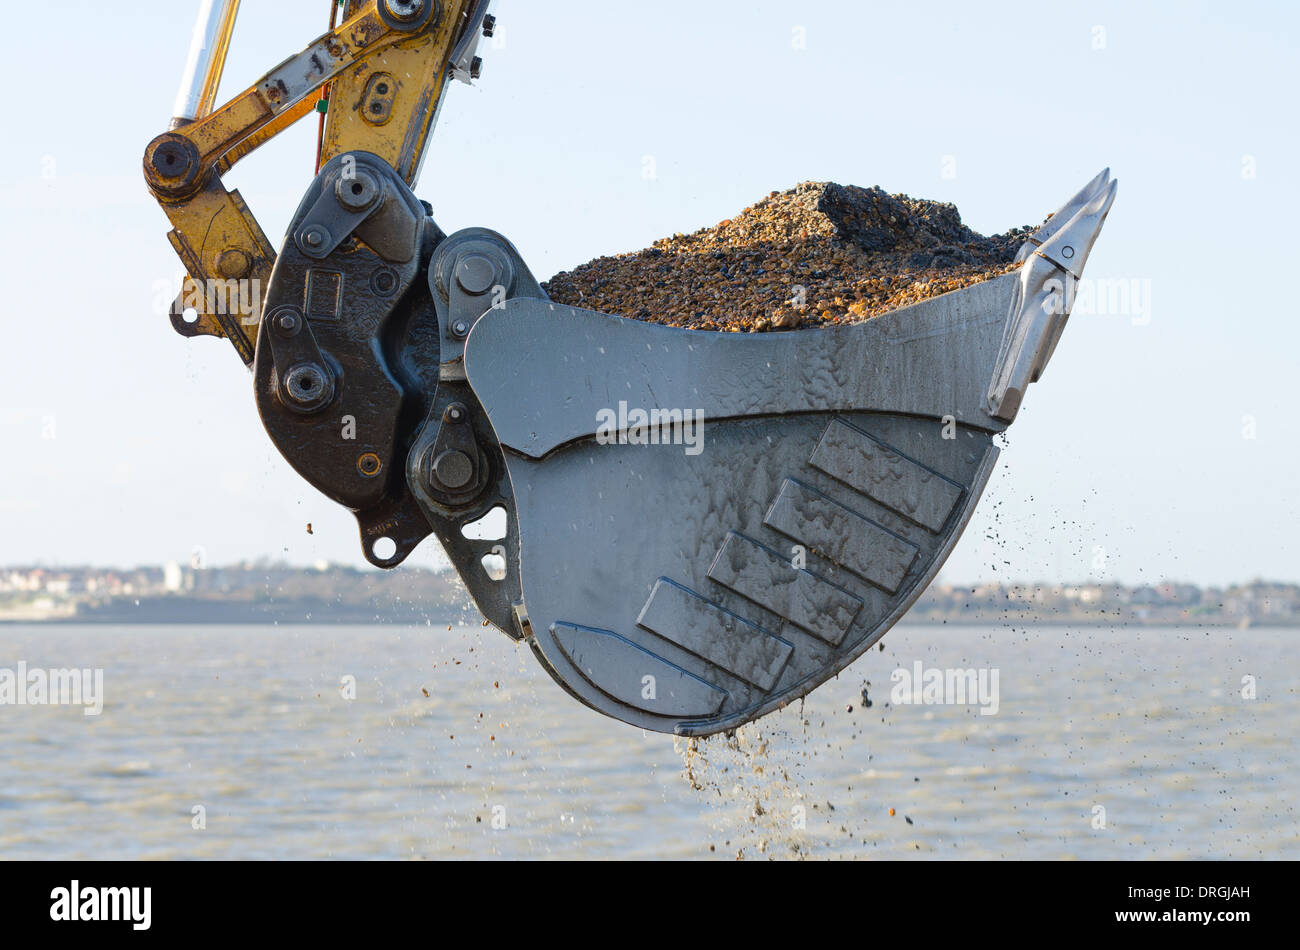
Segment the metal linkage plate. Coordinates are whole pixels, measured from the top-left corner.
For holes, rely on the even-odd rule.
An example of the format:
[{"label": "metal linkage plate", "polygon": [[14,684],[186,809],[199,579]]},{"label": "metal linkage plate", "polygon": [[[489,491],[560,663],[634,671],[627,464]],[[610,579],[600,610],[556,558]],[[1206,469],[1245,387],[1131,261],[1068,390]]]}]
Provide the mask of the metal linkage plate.
[{"label": "metal linkage plate", "polygon": [[[427,267],[427,284],[438,322],[439,379],[428,414],[411,448],[407,463],[407,485],[481,613],[493,624],[514,639],[524,638],[517,515],[510,482],[498,441],[475,393],[464,380],[463,342],[483,313],[514,297],[546,298],[516,249],[502,236],[487,229],[473,228],[452,234],[439,244]],[[499,538],[466,538],[465,527],[485,517],[496,508],[503,514],[504,530]],[[517,390],[517,398],[528,399],[527,391]]]},{"label": "metal linkage plate", "polygon": [[438,331],[436,313],[423,290],[423,260],[441,236],[423,207],[393,170],[375,156],[357,152],[330,161],[309,188],[293,220],[273,271],[254,361],[254,381],[259,413],[269,436],[290,464],[320,491],[356,513],[365,557],[378,567],[396,567],[431,531],[406,482],[407,441],[426,413],[438,381]]}]

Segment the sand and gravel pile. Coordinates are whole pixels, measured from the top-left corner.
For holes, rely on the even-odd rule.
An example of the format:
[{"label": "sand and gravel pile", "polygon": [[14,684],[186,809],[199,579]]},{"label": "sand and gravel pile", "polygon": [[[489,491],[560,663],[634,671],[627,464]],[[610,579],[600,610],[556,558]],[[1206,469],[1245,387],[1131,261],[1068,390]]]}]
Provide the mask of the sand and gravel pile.
[{"label": "sand and gravel pile", "polygon": [[987,238],[964,226],[955,205],[887,194],[884,190],[810,181],[787,191],[776,192],[718,226],[662,239],[646,250],[598,259],[555,276],[543,286],[555,302],[673,326],[710,330],[762,331],[854,323],[1015,270],[1014,255],[1033,228],[1023,227]]}]

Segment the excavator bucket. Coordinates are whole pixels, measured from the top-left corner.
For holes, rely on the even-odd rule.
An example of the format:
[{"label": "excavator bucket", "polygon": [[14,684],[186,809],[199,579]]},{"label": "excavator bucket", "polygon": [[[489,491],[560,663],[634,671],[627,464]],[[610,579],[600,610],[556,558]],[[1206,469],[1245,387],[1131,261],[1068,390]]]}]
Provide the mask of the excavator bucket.
[{"label": "excavator bucket", "polygon": [[[1015,272],[852,326],[781,333],[713,333],[630,320],[553,303],[508,239],[480,227],[446,235],[411,189],[449,77],[472,83],[479,73],[478,42],[497,28],[487,0],[358,0],[334,9],[329,31],[219,108],[213,108],[239,0],[208,0],[202,5],[176,117],[144,152],[144,179],[173,224],[170,239],[200,295],[178,298],[172,323],[181,334],[224,336],[250,368],[264,429],[287,461],[317,489],[356,514],[364,556],[377,567],[395,568],[433,533],[484,616],[507,635],[528,643],[548,672],[572,695],[598,711],[647,729],[693,736],[731,729],[808,693],[877,642],[932,580],[962,533],[997,461],[993,438],[1014,420],[1028,385],[1039,378],[1059,339],[1086,259],[1114,199],[1116,185],[1103,170],[1024,243]],[[226,170],[314,108],[324,107],[314,177],[276,253],[241,197],[221,183]],[[471,530],[499,510],[505,529],[494,541]],[[232,283],[259,306],[224,307]]]},{"label": "excavator bucket", "polygon": [[520,577],[514,622],[548,672],[572,695],[596,710],[645,729],[694,736],[729,730],[807,694],[879,641],[933,579],[965,529],[999,456],[992,438],[1013,422],[1028,384],[1038,379],[1061,334],[1077,278],[1115,197],[1116,183],[1103,171],[1029,239],[1016,272],[852,326],[778,333],[738,334],[677,329],[559,305],[539,295],[513,297],[479,315],[464,345],[464,373],[499,442],[513,497]]}]

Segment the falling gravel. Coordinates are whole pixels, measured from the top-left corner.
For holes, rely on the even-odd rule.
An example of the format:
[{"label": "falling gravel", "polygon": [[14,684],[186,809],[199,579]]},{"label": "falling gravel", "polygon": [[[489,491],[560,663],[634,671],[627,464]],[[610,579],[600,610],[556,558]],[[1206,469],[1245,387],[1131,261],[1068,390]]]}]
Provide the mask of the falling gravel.
[{"label": "falling gravel", "polygon": [[642,251],[597,259],[554,277],[543,287],[555,302],[668,325],[706,330],[763,331],[854,323],[1015,270],[1014,256],[1033,228],[1026,226],[987,238],[963,225],[955,205],[887,194],[884,190],[809,181],[787,191],[776,192],[715,227],[662,239]]}]

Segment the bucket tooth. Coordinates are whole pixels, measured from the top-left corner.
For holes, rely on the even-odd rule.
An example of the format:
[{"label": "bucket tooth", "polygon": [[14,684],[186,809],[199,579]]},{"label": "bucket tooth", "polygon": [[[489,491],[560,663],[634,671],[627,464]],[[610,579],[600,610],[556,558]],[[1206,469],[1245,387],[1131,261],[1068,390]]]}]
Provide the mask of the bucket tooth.
[{"label": "bucket tooth", "polygon": [[1023,262],[1040,246],[1048,241],[1056,232],[1073,218],[1077,212],[1091,201],[1110,184],[1110,168],[1105,168],[1059,209],[1039,228],[1032,234],[1021,248],[1016,258],[1016,262]]},{"label": "bucket tooth", "polygon": [[1117,192],[1118,181],[1111,181],[1073,215],[1064,225],[1043,242],[1037,253],[1051,261],[1076,278],[1080,277],[1088,257],[1113,203]]},{"label": "bucket tooth", "polygon": [[987,397],[987,411],[996,418],[1010,424],[1016,416],[1028,385],[1040,379],[1064,329],[1077,282],[1116,196],[1118,181],[1107,179],[1089,195],[1088,200],[1076,208],[1072,216],[1053,229],[1049,238],[1030,255],[1019,271],[1019,285],[1006,320],[1002,343]]}]

